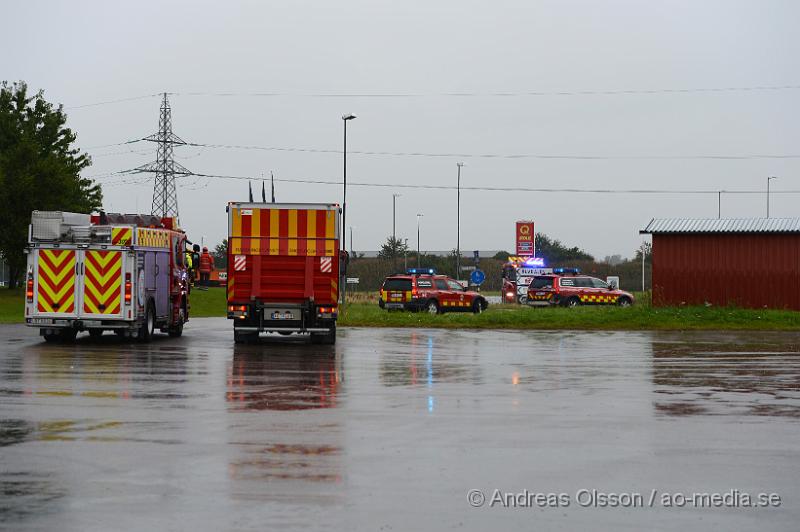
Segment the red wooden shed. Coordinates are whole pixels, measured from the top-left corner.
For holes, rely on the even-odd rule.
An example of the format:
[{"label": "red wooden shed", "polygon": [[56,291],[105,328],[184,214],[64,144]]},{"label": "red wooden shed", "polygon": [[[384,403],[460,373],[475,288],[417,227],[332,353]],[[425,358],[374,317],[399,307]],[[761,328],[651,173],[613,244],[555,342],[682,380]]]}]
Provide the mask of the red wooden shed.
[{"label": "red wooden shed", "polygon": [[711,304],[722,306],[730,305],[753,308],[771,308],[800,310],[800,218],[753,218],[749,219],[653,219],[640,233],[651,234],[653,239],[652,273],[653,303],[658,306],[695,305]]}]

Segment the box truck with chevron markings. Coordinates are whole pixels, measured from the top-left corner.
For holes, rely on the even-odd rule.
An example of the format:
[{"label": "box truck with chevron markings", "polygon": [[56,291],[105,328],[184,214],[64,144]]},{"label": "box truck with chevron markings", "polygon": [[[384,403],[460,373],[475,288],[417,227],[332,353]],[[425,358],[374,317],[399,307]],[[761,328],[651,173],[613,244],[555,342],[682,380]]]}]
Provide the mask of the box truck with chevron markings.
[{"label": "box truck with chevron markings", "polygon": [[93,215],[47,211],[34,211],[29,231],[26,278],[25,321],[28,326],[37,327],[46,341],[72,341],[80,331],[86,331],[92,336],[100,336],[105,331],[113,331],[120,336],[148,341],[157,329],[176,337],[181,335],[189,316],[188,285],[184,253],[186,238],[173,219],[146,215],[108,214]]},{"label": "box truck with chevron markings", "polygon": [[340,258],[339,242],[340,232],[340,208],[338,204],[312,204],[238,203],[234,202],[227,205],[228,221],[227,317],[233,321],[235,343],[243,343],[255,340],[261,332],[275,332],[283,334],[308,333],[313,343],[334,344],[336,339],[336,322],[338,314]]}]

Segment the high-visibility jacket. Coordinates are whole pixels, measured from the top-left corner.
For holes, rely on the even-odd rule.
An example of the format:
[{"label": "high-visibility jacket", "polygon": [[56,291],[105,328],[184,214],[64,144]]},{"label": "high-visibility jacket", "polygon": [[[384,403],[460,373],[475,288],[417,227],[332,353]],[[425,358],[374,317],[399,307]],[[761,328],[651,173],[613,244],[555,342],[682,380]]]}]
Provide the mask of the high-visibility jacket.
[{"label": "high-visibility jacket", "polygon": [[200,257],[199,266],[199,271],[206,273],[210,272],[214,270],[214,266],[213,259],[208,252],[203,252]]},{"label": "high-visibility jacket", "polygon": [[193,263],[192,256],[193,255],[191,251],[186,251],[185,254],[185,261],[187,269],[193,269],[194,265]]}]

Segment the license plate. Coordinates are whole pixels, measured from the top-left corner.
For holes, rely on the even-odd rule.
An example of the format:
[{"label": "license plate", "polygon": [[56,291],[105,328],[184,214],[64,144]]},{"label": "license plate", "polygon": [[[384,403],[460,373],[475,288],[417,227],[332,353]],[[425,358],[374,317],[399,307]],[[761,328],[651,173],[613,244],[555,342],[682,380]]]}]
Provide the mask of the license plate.
[{"label": "license plate", "polygon": [[401,300],[403,296],[402,294],[398,293],[393,293],[389,296],[394,300]]},{"label": "license plate", "polygon": [[403,304],[401,303],[387,303],[386,306],[388,308],[394,309],[399,308],[403,308]]},{"label": "license plate", "polygon": [[293,315],[292,313],[287,311],[288,312],[273,312],[272,315],[272,319],[275,320],[290,320],[294,319]]},{"label": "license plate", "polygon": [[38,325],[50,325],[53,323],[52,319],[46,318],[35,318],[31,319],[31,324]]}]

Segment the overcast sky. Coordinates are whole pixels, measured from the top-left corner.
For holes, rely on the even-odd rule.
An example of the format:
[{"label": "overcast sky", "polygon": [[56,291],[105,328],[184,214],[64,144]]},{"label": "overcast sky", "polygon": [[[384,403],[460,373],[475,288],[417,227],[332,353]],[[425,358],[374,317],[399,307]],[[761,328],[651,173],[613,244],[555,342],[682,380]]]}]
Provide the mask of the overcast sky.
[{"label": "overcast sky", "polygon": [[[157,131],[159,98],[149,97],[105,105],[73,107],[170,91],[175,133],[192,143],[334,150],[330,153],[183,147],[175,151],[179,162],[197,173],[260,177],[273,170],[277,179],[342,180],[342,114],[358,115],[348,126],[348,146],[353,151],[474,155],[437,157],[354,154],[348,156],[348,182],[456,185],[457,163],[463,160],[462,185],[535,188],[764,190],[768,174],[778,176],[771,189],[798,190],[798,158],[706,159],[693,156],[800,155],[800,89],[670,93],[663,90],[800,85],[797,63],[800,52],[800,4],[792,1],[532,1],[407,1],[175,2],[41,1],[5,2],[0,25],[6,46],[0,58],[0,77],[43,89],[48,100],[64,104],[81,148],[137,139]],[[629,257],[642,240],[638,232],[653,217],[717,217],[717,195],[656,195],[465,191],[461,193],[461,249],[514,249],[514,220],[534,219],[538,230],[601,257],[617,253]],[[397,232],[416,248],[416,213],[422,213],[422,250],[453,249],[456,242],[456,190],[396,189],[349,186],[347,226],[353,226],[355,250],[376,249],[392,231],[392,193],[397,191]],[[103,183],[107,210],[150,212],[153,175],[122,178],[104,175],[155,160],[155,144],[144,143],[88,149],[95,162],[85,173]],[[192,239],[218,243],[226,234],[225,202],[247,200],[247,181],[183,178],[178,192],[182,224]],[[341,186],[277,182],[278,202],[341,202]],[[722,195],[722,217],[765,216],[766,197],[762,195]],[[798,195],[774,194],[771,207],[772,216],[798,217]],[[474,157],[480,154],[611,157],[604,159],[577,159]],[[558,94],[553,92],[662,90],[662,93]],[[237,93],[231,96],[190,95],[186,93]]]}]

